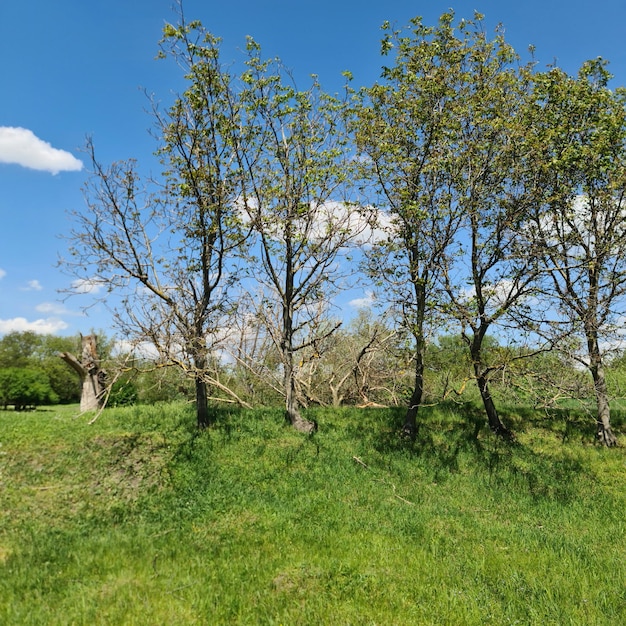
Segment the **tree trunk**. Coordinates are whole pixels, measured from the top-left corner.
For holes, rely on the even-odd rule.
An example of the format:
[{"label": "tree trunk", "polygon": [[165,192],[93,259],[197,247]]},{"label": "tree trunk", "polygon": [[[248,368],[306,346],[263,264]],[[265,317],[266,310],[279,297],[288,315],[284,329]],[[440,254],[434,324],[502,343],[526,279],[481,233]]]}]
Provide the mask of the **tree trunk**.
[{"label": "tree trunk", "polygon": [[424,325],[427,303],[427,286],[429,278],[429,272],[424,269],[424,275],[420,276],[418,270],[420,266],[420,250],[412,247],[411,266],[411,280],[415,295],[416,313],[412,330],[415,341],[415,375],[414,386],[402,431],[403,435],[414,439],[417,433],[417,414],[422,400],[424,384],[424,368],[426,345],[424,334]]},{"label": "tree trunk", "polygon": [[82,353],[80,362],[73,354],[65,352],[58,355],[79,374],[81,382],[81,393],[80,408],[81,412],[96,410],[100,409],[104,404],[106,387],[106,370],[100,369],[96,343],[96,336],[93,335],[81,336],[82,348]]},{"label": "tree trunk", "polygon": [[424,363],[425,351],[424,349],[425,343],[422,337],[417,343],[415,369],[414,389],[411,396],[402,431],[402,435],[414,439],[417,434],[417,415],[422,400],[424,383]]},{"label": "tree trunk", "polygon": [[192,342],[191,349],[195,372],[194,379],[196,402],[196,407],[197,427],[202,430],[211,426],[213,422],[209,413],[208,406],[208,394],[207,383],[204,377],[207,365],[207,358],[205,340],[202,334],[202,328],[196,329],[197,335],[196,339]]},{"label": "tree trunk", "polygon": [[592,331],[587,333],[587,339],[590,363],[589,368],[593,378],[597,409],[596,428],[596,435],[599,442],[608,447],[612,447],[617,445],[617,439],[612,430],[610,423],[610,407],[606,382],[603,364],[596,333]]},{"label": "tree trunk", "polygon": [[285,392],[285,397],[286,419],[296,430],[306,433],[311,433],[317,430],[317,424],[302,417],[299,411],[295,387],[295,373],[293,365],[293,355],[289,350],[286,356],[284,384]]},{"label": "tree trunk", "polygon": [[490,429],[495,434],[505,439],[512,439],[513,435],[511,431],[506,428],[500,419],[494,402],[490,393],[488,379],[485,373],[485,368],[482,359],[482,339],[484,334],[479,333],[475,334],[470,349],[474,372],[481,397],[486,413]]},{"label": "tree trunk", "polygon": [[293,362],[293,314],[292,307],[294,290],[293,286],[294,274],[292,264],[291,237],[286,235],[287,249],[287,266],[285,280],[285,298],[282,309],[283,321],[281,348],[284,370],[284,384],[286,415],[286,419],[296,430],[306,433],[311,433],[317,430],[317,424],[302,417],[299,413],[295,387],[295,370]]},{"label": "tree trunk", "polygon": [[208,408],[208,401],[207,384],[200,374],[195,379],[196,405],[197,425],[198,429],[204,429],[210,427],[212,423]]}]

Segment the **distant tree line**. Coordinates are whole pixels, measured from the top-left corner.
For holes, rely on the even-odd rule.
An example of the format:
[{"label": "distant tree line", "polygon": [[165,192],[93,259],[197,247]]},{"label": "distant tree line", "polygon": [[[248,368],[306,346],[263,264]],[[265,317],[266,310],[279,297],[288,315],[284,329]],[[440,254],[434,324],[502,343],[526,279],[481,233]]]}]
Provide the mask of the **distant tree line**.
[{"label": "distant tree line", "polygon": [[5,407],[11,405],[18,410],[49,404],[77,402],[80,397],[80,388],[76,378],[58,358],[59,351],[76,351],[76,339],[48,335],[40,335],[30,331],[9,333],[0,338],[0,404]]},{"label": "distant tree line", "polygon": [[[263,58],[259,44],[249,37],[241,73],[221,61],[220,40],[196,22],[186,22],[180,9],[178,24],[165,26],[159,54],[182,68],[186,87],[166,108],[154,100],[152,112],[163,170],[160,181],[145,175],[133,160],[102,166],[90,141],[93,175],[85,188],[86,208],[76,212],[66,269],[76,278],[107,284],[114,322],[139,351],[148,344],[157,352],[154,372],[174,369],[193,384],[199,427],[211,425],[210,398],[245,404],[280,397],[289,423],[307,433],[316,428],[299,410],[312,403],[395,402],[408,404],[403,433],[415,437],[419,407],[426,401],[444,348],[460,355],[449,371],[468,366],[463,378],[474,384],[492,431],[508,439],[512,434],[497,412],[496,386],[506,380],[528,394],[577,395],[582,388],[594,398],[598,440],[611,447],[617,440],[611,429],[607,359],[623,319],[626,282],[626,90],[610,88],[611,76],[602,58],[585,62],[575,77],[554,66],[540,71],[532,60],[524,64],[498,27],[490,39],[480,15],[457,21],[453,12],[445,12],[433,27],[416,18],[401,30],[384,23],[381,53],[385,62],[378,83],[355,89],[348,72],[343,94],[326,94],[316,79],[302,91],[279,60]],[[358,319],[346,330],[332,302],[358,278],[368,283],[386,314],[378,319]],[[460,390],[445,368],[437,370],[447,396]],[[564,367],[567,377],[550,377]]]}]

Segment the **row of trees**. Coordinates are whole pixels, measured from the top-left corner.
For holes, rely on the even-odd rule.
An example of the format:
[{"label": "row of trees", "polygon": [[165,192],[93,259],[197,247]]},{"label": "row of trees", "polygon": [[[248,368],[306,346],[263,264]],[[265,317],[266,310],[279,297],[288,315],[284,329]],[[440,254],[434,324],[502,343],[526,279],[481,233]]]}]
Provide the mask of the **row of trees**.
[{"label": "row of trees", "polygon": [[[99,408],[105,401],[107,406],[146,404],[176,400],[189,401],[194,398],[194,382],[178,367],[164,367],[158,360],[119,353],[114,340],[103,334],[64,338],[15,332],[0,338],[0,398],[4,407],[11,405],[18,410],[49,404],[82,402],[97,399],[86,410]],[[370,310],[362,310],[358,316],[329,336],[321,350],[310,347],[303,351],[297,367],[296,396],[301,406],[401,406],[411,394],[413,350],[410,332],[395,329],[391,321],[374,315]],[[493,380],[495,397],[506,402],[509,407],[530,406],[558,414],[561,400],[578,400],[580,410],[588,411],[592,384],[584,372],[557,352],[536,355],[532,360],[517,360],[521,349],[516,345],[501,345],[489,337],[485,343],[485,360],[500,367],[499,376]],[[280,356],[274,345],[269,341],[256,349],[257,371],[253,374],[247,365],[219,358],[210,360],[211,373],[228,391],[215,390],[214,401],[227,403],[236,394],[241,404],[275,406],[282,398]],[[470,384],[473,378],[471,359],[462,338],[457,335],[443,335],[428,343],[425,356],[424,401],[429,404],[445,401],[464,403],[476,399],[477,388]],[[607,373],[612,394],[622,398],[626,390],[626,357],[622,353],[610,362]],[[86,370],[107,373],[102,398],[97,398],[99,386],[68,362],[69,349],[76,350],[75,360]],[[85,358],[85,344],[96,347],[98,343],[97,362],[92,364],[92,352]],[[36,346],[64,347],[66,351],[50,353]],[[84,394],[85,381],[95,389]]]},{"label": "row of trees", "polygon": [[[479,16],[456,23],[454,13],[444,13],[436,26],[425,26],[418,17],[400,31],[385,23],[381,51],[390,61],[374,86],[357,89],[347,86],[343,97],[324,93],[316,79],[302,92],[278,60],[263,60],[259,45],[249,38],[243,70],[237,77],[221,62],[219,41],[198,22],[185,22],[181,7],[179,24],[165,26],[160,53],[182,67],[188,86],[166,110],[152,103],[163,173],[161,180],[143,179],[134,161],[101,166],[90,143],[94,174],[85,191],[88,209],[76,213],[67,269],[82,280],[100,281],[122,297],[112,313],[126,337],[155,346],[162,364],[175,364],[194,381],[199,427],[212,422],[207,403],[211,387],[243,401],[210,364],[225,353],[253,376],[268,374],[257,353],[268,341],[275,347],[287,417],[296,428],[309,432],[316,426],[300,415],[298,398],[306,368],[330,344],[342,321],[330,308],[336,292],[349,286],[351,276],[367,277],[395,317],[394,329],[412,337],[413,385],[403,431],[414,436],[423,395],[428,339],[445,328],[463,338],[491,430],[505,437],[511,435],[500,419],[489,385],[505,366],[484,355],[489,334],[517,343],[516,360],[557,348],[587,368],[594,382],[599,439],[614,446],[602,350],[619,324],[623,310],[626,248],[624,211],[626,115],[623,89],[611,90],[605,62],[599,59],[585,63],[575,78],[554,66],[539,72],[533,62],[522,64],[499,28],[490,40]],[[363,356],[381,336],[373,333],[362,346]]]}]

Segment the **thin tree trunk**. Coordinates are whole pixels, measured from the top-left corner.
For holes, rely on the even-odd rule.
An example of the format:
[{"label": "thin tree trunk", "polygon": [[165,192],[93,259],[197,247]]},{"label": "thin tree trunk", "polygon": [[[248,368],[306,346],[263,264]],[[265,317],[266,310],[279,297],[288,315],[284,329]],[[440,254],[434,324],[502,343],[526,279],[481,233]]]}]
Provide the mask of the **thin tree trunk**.
[{"label": "thin tree trunk", "polygon": [[597,409],[596,428],[596,435],[599,442],[608,447],[612,447],[617,445],[617,439],[612,430],[610,423],[610,407],[607,388],[606,381],[602,359],[596,334],[592,331],[587,334],[587,339],[590,363],[589,368],[593,378]]},{"label": "thin tree trunk", "polygon": [[413,438],[417,435],[417,415],[422,400],[424,384],[424,375],[426,344],[424,333],[424,324],[426,308],[426,286],[428,279],[428,272],[421,278],[417,273],[419,254],[416,250],[413,262],[412,281],[415,293],[416,303],[416,317],[414,322],[413,333],[415,340],[415,371],[414,388],[411,396],[402,431],[403,435]]},{"label": "thin tree trunk", "polygon": [[485,368],[482,359],[482,339],[484,334],[479,333],[475,335],[470,347],[471,354],[474,372],[487,417],[489,426],[493,433],[505,439],[512,439],[513,435],[511,431],[505,427],[500,418],[496,407],[490,392],[488,379],[485,373]]},{"label": "thin tree trunk", "polygon": [[284,385],[286,413],[286,419],[298,432],[313,433],[317,428],[317,424],[302,417],[299,413],[295,387],[295,370],[293,362],[293,315],[294,281],[293,258],[292,243],[290,226],[288,223],[285,235],[286,249],[285,292],[282,311],[283,319],[283,325],[281,347],[284,369]]},{"label": "thin tree trunk", "polygon": [[195,380],[196,404],[197,425],[198,429],[204,429],[209,427],[213,424],[208,409],[208,402],[207,383],[198,375]]},{"label": "thin tree trunk", "polygon": [[489,389],[488,379],[483,375],[477,372],[477,382],[480,393],[487,416],[489,426],[492,431],[495,434],[504,438],[511,438],[512,434],[504,425],[501,421],[497,410]]},{"label": "thin tree trunk", "polygon": [[284,378],[286,419],[296,430],[306,433],[311,433],[317,430],[317,424],[302,417],[299,411],[295,387],[295,371],[293,365],[293,353],[288,349],[285,357],[285,374]]},{"label": "thin tree trunk", "polygon": [[402,431],[403,435],[414,439],[417,434],[417,415],[422,400],[424,384],[424,360],[425,354],[423,338],[417,341],[418,346],[416,350],[414,389],[411,396]]},{"label": "thin tree trunk", "polygon": [[208,408],[208,397],[207,384],[204,377],[207,363],[206,350],[203,339],[200,332],[199,337],[192,346],[193,356],[193,360],[195,368],[195,375],[194,379],[196,400],[196,409],[197,425],[198,429],[204,429],[212,426],[212,420]]}]

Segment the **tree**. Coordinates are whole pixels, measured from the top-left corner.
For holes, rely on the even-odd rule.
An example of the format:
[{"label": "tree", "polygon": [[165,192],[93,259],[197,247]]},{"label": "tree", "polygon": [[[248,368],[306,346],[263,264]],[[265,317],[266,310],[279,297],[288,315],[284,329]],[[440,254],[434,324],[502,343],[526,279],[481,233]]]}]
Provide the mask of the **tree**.
[{"label": "tree", "polygon": [[3,336],[0,340],[0,367],[14,367],[18,368],[28,366],[39,360],[43,343],[43,337],[32,331],[13,331]]},{"label": "tree", "polygon": [[489,390],[489,378],[493,368],[485,363],[481,347],[489,329],[516,309],[530,292],[533,273],[517,241],[519,223],[524,219],[525,199],[520,183],[524,144],[521,118],[527,90],[527,70],[518,67],[518,57],[498,29],[492,42],[486,38],[480,13],[471,21],[461,20],[455,27],[453,12],[443,13],[437,27],[425,27],[419,17],[412,20],[408,31],[391,31],[388,23],[382,45],[383,54],[395,53],[395,66],[383,68],[383,84],[365,90],[365,104],[360,107],[356,142],[370,160],[372,174],[392,216],[390,237],[371,257],[370,272],[377,276],[401,317],[402,324],[413,336],[415,348],[415,381],[403,432],[415,436],[417,411],[422,400],[428,327],[436,312],[455,320],[469,349],[475,377],[492,431],[506,436],[510,434],[501,422]]},{"label": "tree", "polygon": [[626,289],[626,89],[609,89],[610,75],[603,60],[597,59],[583,64],[576,79],[556,67],[535,76],[534,105],[531,117],[534,143],[534,154],[538,167],[535,173],[536,195],[533,230],[545,271],[542,295],[550,299],[555,309],[551,331],[557,330],[559,335],[578,335],[584,339],[585,353],[575,355],[588,370],[593,380],[597,410],[597,437],[604,445],[613,446],[618,442],[610,426],[610,409],[605,370],[602,342],[608,343],[614,331],[622,324]]},{"label": "tree", "polygon": [[241,95],[246,108],[245,128],[249,139],[240,159],[245,165],[248,186],[244,207],[255,237],[250,267],[254,267],[256,284],[260,286],[259,311],[280,354],[287,420],[298,430],[310,433],[316,425],[302,417],[299,409],[296,389],[298,369],[295,355],[306,347],[318,344],[338,328],[338,323],[328,324],[327,312],[335,287],[346,275],[339,262],[342,254],[364,225],[344,195],[352,167],[349,142],[345,124],[346,107],[343,101],[325,93],[315,79],[309,90],[299,91],[279,60],[264,61],[258,44],[249,38],[247,68],[242,78],[246,86]]},{"label": "tree", "polygon": [[528,77],[532,66],[520,66],[517,54],[505,41],[501,27],[497,29],[493,40],[488,40],[481,23],[482,15],[476,14],[475,22],[462,22],[459,28],[463,38],[460,66],[461,80],[457,96],[459,105],[455,111],[458,121],[454,139],[449,148],[456,173],[453,186],[454,202],[464,216],[457,234],[458,249],[446,258],[438,279],[444,295],[444,311],[454,319],[469,350],[474,374],[491,431],[506,438],[512,435],[501,421],[490,390],[490,378],[502,365],[486,362],[483,351],[485,337],[496,328],[502,333],[510,323],[517,329],[516,317],[523,315],[529,307],[537,268],[536,258],[522,232],[528,213],[529,195],[524,183],[525,168],[529,165],[529,146],[526,138],[525,115],[530,87]]},{"label": "tree", "polygon": [[152,111],[163,171],[161,181],[143,180],[135,161],[118,162],[106,168],[97,161],[92,141],[87,143],[94,173],[85,187],[86,210],[74,212],[75,226],[70,235],[71,256],[64,265],[83,285],[97,282],[120,297],[119,303],[112,305],[113,319],[125,338],[136,345],[148,342],[158,350],[161,366],[176,365],[194,380],[198,427],[206,427],[213,422],[208,410],[209,385],[221,385],[211,373],[212,358],[221,340],[220,332],[233,308],[229,293],[236,278],[235,254],[243,239],[236,201],[242,195],[240,171],[236,151],[240,122],[230,74],[220,64],[219,40],[205,30],[199,22],[185,23],[181,12],[179,25],[165,25],[160,56],[174,60],[183,70],[188,86],[164,112],[154,103]]},{"label": "tree", "polygon": [[386,240],[378,241],[369,256],[368,271],[380,285],[383,299],[391,302],[393,309],[399,314],[401,326],[408,330],[414,341],[414,383],[402,432],[413,437],[417,429],[416,419],[424,390],[424,373],[428,323],[433,314],[435,277],[458,228],[460,215],[453,201],[454,161],[451,157],[457,131],[457,117],[464,59],[470,52],[466,43],[455,36],[452,12],[441,15],[438,27],[425,27],[419,17],[411,20],[409,29],[394,31],[385,23],[381,51],[384,56],[395,53],[394,66],[382,68],[382,83],[361,91],[357,113],[356,139],[359,150],[367,157],[368,175],[381,199],[382,207],[389,215],[390,228]]}]

